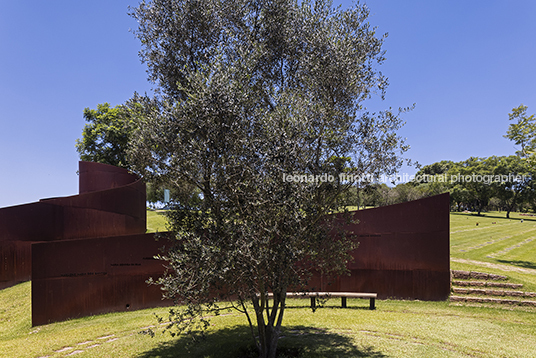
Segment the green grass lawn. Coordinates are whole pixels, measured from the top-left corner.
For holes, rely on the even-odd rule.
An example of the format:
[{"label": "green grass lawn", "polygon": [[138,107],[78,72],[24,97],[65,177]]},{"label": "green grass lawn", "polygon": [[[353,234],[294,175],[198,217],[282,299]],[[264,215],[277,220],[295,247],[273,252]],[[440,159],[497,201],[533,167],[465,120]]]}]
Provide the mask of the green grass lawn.
[{"label": "green grass lawn", "polygon": [[468,213],[451,213],[450,217],[451,263],[451,269],[481,271],[509,276],[512,283],[524,283],[523,291],[536,292],[536,217],[522,216],[518,213],[511,213],[511,218],[506,220],[504,212],[489,212],[479,216]]},{"label": "green grass lawn", "polygon": [[[313,313],[308,307],[308,300],[291,299],[286,313],[280,347],[287,357],[528,357],[536,357],[536,309],[524,307],[479,305],[471,306],[448,302],[434,302],[379,300],[375,311],[368,310],[368,300],[348,299],[348,309],[339,308],[340,300],[332,299],[322,308]],[[31,328],[30,286],[28,282],[0,291],[0,357],[140,357],[246,357],[251,350],[251,338],[244,315],[232,312],[213,318],[206,340],[192,345],[189,339],[173,337],[163,333],[153,314],[165,316],[167,309],[161,308],[88,317]],[[513,214],[511,219],[505,219],[502,213],[488,213],[480,217],[464,214],[452,213],[451,218],[451,242],[452,268],[495,273],[509,276],[512,282],[524,283],[523,290],[536,292],[536,274],[534,253],[536,242],[528,239],[536,236],[536,219]],[[165,231],[165,219],[160,213],[148,212],[149,231]],[[139,333],[150,326],[157,332],[155,338]]]},{"label": "green grass lawn", "polygon": [[[367,310],[368,300],[349,300],[347,309],[338,308],[340,301],[334,298],[314,313],[307,307],[308,300],[291,299],[286,314],[284,328],[280,346],[284,352],[298,353],[302,357],[536,357],[534,310],[459,306],[446,302],[399,301],[383,300],[378,302],[378,309],[374,311]],[[30,283],[25,283],[0,291],[0,357],[66,357],[70,355],[79,357],[240,357],[251,348],[251,339],[245,319],[241,314],[231,312],[212,319],[206,340],[194,346],[187,338],[174,338],[158,329],[154,338],[138,333],[150,326],[157,325],[153,312],[164,315],[167,309],[161,308],[89,317],[31,328],[30,299]]]},{"label": "green grass lawn", "polygon": [[147,210],[147,232],[149,233],[158,232],[162,232],[167,230],[167,219],[164,211],[159,211]]}]

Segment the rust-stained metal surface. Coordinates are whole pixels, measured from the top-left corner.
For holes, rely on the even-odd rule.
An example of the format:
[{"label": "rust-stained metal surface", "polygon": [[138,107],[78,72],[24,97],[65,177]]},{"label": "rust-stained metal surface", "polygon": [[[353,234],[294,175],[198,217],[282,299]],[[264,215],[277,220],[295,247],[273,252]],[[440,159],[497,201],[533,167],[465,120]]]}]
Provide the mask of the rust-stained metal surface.
[{"label": "rust-stained metal surface", "polygon": [[2,289],[31,279],[31,247],[32,243],[28,241],[4,241],[0,243],[0,256],[1,260],[0,275],[0,289]]},{"label": "rust-stained metal surface", "polygon": [[31,258],[30,247],[31,243],[105,236],[146,233],[145,184],[134,175],[130,174],[127,170],[104,164],[97,163],[79,162],[81,194],[67,197],[44,199],[38,202],[10,207],[0,209],[0,289],[28,280],[31,274]]},{"label": "rust-stained metal surface", "polygon": [[158,286],[149,286],[145,281],[150,277],[159,278],[163,273],[162,262],[153,258],[168,241],[167,239],[155,240],[155,233],[123,236],[59,241],[32,245],[32,324],[35,326],[68,319],[110,312],[118,312],[167,305],[172,302],[162,300],[162,292]]},{"label": "rust-stained metal surface", "polygon": [[316,274],[311,283],[311,287],[322,291],[367,292],[377,293],[379,298],[402,298],[426,300],[443,300],[448,298],[450,290],[449,213],[449,193],[410,202],[354,212],[350,223],[343,221],[341,214],[339,217],[345,230],[354,235],[359,244],[358,249],[351,253],[355,260],[348,265],[351,275],[339,277],[330,282]]},{"label": "rust-stained metal surface", "polygon": [[132,183],[136,180],[136,177],[131,174],[126,170],[110,165],[92,162],[79,162],[79,194],[116,188],[128,185]]}]

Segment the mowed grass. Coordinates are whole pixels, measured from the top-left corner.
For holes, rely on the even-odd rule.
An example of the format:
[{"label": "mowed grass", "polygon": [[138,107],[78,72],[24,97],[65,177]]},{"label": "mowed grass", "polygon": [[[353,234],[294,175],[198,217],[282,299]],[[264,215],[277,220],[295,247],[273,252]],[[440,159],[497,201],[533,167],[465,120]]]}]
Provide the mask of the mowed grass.
[{"label": "mowed grass", "polygon": [[159,211],[147,210],[147,233],[159,232],[168,231],[167,224],[168,222],[164,211]]},{"label": "mowed grass", "polygon": [[507,219],[504,212],[487,212],[479,216],[468,213],[450,213],[451,269],[488,272],[509,276],[510,282],[524,284],[523,291],[536,292],[536,217],[524,216],[517,213],[511,213],[511,218]]},{"label": "mowed grass", "polygon": [[536,269],[536,264],[534,260],[536,256],[536,246],[532,241],[536,239],[536,218],[524,216],[514,213],[507,219],[499,213],[493,212],[479,216],[461,213],[451,213],[451,255],[455,257],[511,264],[518,266]]},{"label": "mowed grass", "polygon": [[[292,299],[289,303],[285,316],[283,336],[280,341],[281,350],[293,356],[308,357],[536,357],[536,330],[533,310],[512,310],[499,308],[458,306],[445,302],[397,301],[387,300],[379,301],[377,310],[370,311],[366,300],[350,300],[348,309],[339,308],[339,299],[329,300],[326,305],[313,313],[307,306],[308,300]],[[206,339],[194,344],[187,338],[174,338],[163,332],[156,322],[153,312],[165,316],[166,309],[162,308],[89,317],[31,328],[30,299],[30,283],[22,284],[0,291],[0,357],[9,357],[219,357],[228,358],[245,357],[247,352],[251,352],[251,338],[244,315],[232,311],[213,318]],[[154,338],[140,333],[149,326],[155,326],[156,334]]]},{"label": "mowed grass", "polygon": [[[348,309],[340,309],[340,299],[329,300],[326,305],[313,313],[308,306],[308,300],[293,299],[288,302],[280,346],[286,357],[536,357],[536,308],[500,306],[466,306],[448,302],[434,302],[379,300],[375,311],[368,310],[368,300],[348,300]],[[160,308],[88,317],[31,328],[30,283],[28,282],[0,291],[0,357],[178,357],[252,357],[251,336],[244,315],[234,312],[227,312],[220,316],[212,318],[206,339],[194,345],[185,337],[173,338],[158,325],[154,313],[166,317],[167,308]],[[536,220],[514,214],[509,220],[499,213],[487,213],[482,217],[453,213],[451,217],[451,242],[452,268],[496,273],[509,276],[511,281],[525,284],[523,290],[536,292],[536,270],[531,269],[535,259],[532,255],[536,241],[526,241],[536,234]],[[165,217],[156,212],[148,212],[148,227],[156,231],[165,231]],[[139,333],[150,326],[157,332],[154,338]]]}]

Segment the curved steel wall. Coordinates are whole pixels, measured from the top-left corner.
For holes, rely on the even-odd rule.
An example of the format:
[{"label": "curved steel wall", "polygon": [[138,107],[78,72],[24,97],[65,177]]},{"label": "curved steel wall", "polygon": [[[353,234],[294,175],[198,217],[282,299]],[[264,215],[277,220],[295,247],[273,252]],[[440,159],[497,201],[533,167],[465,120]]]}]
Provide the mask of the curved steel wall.
[{"label": "curved steel wall", "polygon": [[348,264],[351,276],[344,276],[329,280],[314,274],[311,284],[311,288],[324,291],[355,292],[373,292],[378,294],[378,298],[393,298],[431,300],[446,300],[450,293],[450,270],[449,193],[389,206],[356,211],[352,215],[352,223],[347,223],[340,214],[338,218],[345,231],[353,235],[360,245],[352,254],[354,262]]},{"label": "curved steel wall", "polygon": [[34,203],[4,208],[0,209],[0,283],[0,289],[31,279],[31,243],[105,236],[146,233],[145,183],[124,169],[100,163],[79,162],[80,195],[65,197],[44,199]]},{"label": "curved steel wall", "polygon": [[96,314],[134,310],[171,304],[171,301],[162,301],[162,292],[158,286],[148,286],[146,280],[150,277],[159,278],[163,273],[162,262],[154,259],[167,240],[155,241],[155,234],[132,235],[57,241],[32,245],[32,325],[38,325]]}]

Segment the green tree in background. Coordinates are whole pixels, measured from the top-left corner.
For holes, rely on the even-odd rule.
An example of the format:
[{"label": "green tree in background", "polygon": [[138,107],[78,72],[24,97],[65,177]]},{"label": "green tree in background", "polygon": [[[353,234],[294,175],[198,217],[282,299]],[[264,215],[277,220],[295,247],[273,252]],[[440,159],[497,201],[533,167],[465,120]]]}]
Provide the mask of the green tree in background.
[{"label": "green tree in background", "polygon": [[[518,156],[507,156],[500,157],[493,156],[486,158],[472,157],[462,162],[443,161],[424,166],[415,176],[421,178],[425,175],[430,175],[432,180],[420,182],[415,181],[407,184],[399,184],[392,190],[399,192],[397,202],[405,201],[406,197],[402,194],[408,184],[414,185],[415,189],[421,192],[423,196],[435,195],[444,192],[450,192],[451,206],[454,210],[470,210],[475,211],[479,214],[490,207],[490,203],[495,207],[501,210],[505,210],[507,218],[513,210],[522,210],[528,204],[534,206],[534,187],[533,172],[527,161]],[[443,181],[437,181],[438,177]]]},{"label": "green tree in background", "polygon": [[517,145],[521,147],[517,154],[522,157],[528,159],[534,169],[536,166],[536,117],[533,115],[528,116],[527,111],[528,107],[521,104],[520,106],[512,109],[512,113],[509,114],[509,120],[516,122],[510,124],[506,135],[504,136],[512,141]]},{"label": "green tree in background", "polygon": [[500,157],[494,156],[483,158],[472,157],[464,161],[456,162],[444,160],[424,166],[416,173],[415,177],[420,179],[391,188],[386,185],[373,184],[368,186],[368,194],[363,196],[363,205],[380,206],[417,199],[421,197],[450,192],[451,206],[454,210],[469,210],[476,211],[479,215],[491,206],[505,211],[508,219],[512,210],[524,210],[529,206],[536,211],[536,183],[534,179],[534,173],[536,169],[536,116],[527,114],[527,106],[521,105],[513,109],[509,116],[511,123],[505,137],[511,140],[520,147],[515,156]]},{"label": "green tree in background", "polygon": [[112,107],[107,103],[102,104],[98,104],[96,109],[85,108],[83,113],[84,119],[88,122],[85,126],[82,133],[82,138],[76,140],[76,148],[80,156],[80,160],[103,163],[125,168],[129,168],[127,157],[127,150],[129,141],[133,130],[130,112],[127,108],[121,105]]},{"label": "green tree in background", "polygon": [[518,156],[510,156],[508,157],[500,157],[493,170],[495,175],[507,176],[516,179],[500,181],[493,183],[495,190],[495,195],[500,201],[507,213],[505,217],[509,218],[512,211],[516,208],[522,207],[524,203],[529,203],[531,197],[532,183],[532,174],[526,161]]},{"label": "green tree in background", "polygon": [[480,215],[482,211],[486,209],[490,200],[494,194],[492,185],[481,180],[473,180],[473,176],[481,176],[481,177],[493,175],[493,169],[497,161],[497,157],[482,158],[472,157],[462,162],[461,162],[450,171],[451,175],[457,176],[460,175],[460,178],[466,178],[471,177],[471,180],[457,180],[454,184],[462,187],[465,191],[465,195],[469,199],[469,203],[476,212]]},{"label": "green tree in background", "polygon": [[[124,104],[111,107],[109,103],[98,104],[96,109],[85,108],[83,114],[84,118],[88,122],[83,129],[82,138],[76,140],[76,147],[81,160],[108,164],[124,168],[131,169],[127,155],[129,145],[135,126],[135,118],[143,117],[147,113],[148,108],[155,105],[156,101],[144,101],[136,92],[133,97]],[[186,183],[178,185],[161,181],[147,182],[147,201],[151,203],[164,202],[164,189],[169,187],[171,195],[171,205],[179,205],[186,202],[198,200],[197,196],[198,192],[193,186]]]}]

